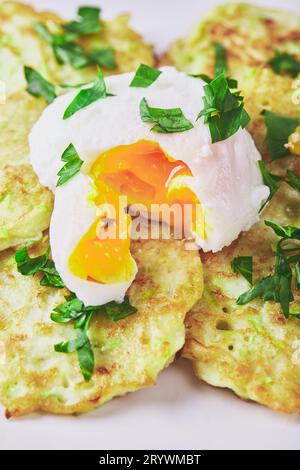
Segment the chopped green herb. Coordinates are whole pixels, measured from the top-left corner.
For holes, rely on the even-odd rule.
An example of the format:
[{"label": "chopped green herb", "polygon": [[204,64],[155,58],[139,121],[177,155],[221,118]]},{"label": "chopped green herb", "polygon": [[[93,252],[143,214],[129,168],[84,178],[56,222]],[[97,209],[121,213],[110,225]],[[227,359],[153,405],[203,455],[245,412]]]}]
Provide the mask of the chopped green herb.
[{"label": "chopped green herb", "polygon": [[263,204],[260,210],[261,211],[265,206],[273,197],[280,188],[279,181],[282,181],[288,184],[294,189],[300,192],[300,180],[293,171],[288,169],[286,173],[288,175],[285,177],[273,174],[268,171],[266,165],[261,159],[258,163],[260,168],[264,183],[264,184],[268,186],[270,190],[270,194],[267,200]]},{"label": "chopped green herb", "polygon": [[215,55],[215,78],[219,75],[228,71],[226,56],[226,52],[223,46],[219,43],[215,43],[214,45]]},{"label": "chopped green herb", "polygon": [[223,73],[203,87],[205,95],[203,98],[204,108],[199,114],[197,119],[204,117],[204,122],[209,125],[211,137],[213,143],[220,141],[225,140],[235,134],[241,127],[243,128],[249,123],[250,118],[244,108],[243,99],[239,92],[232,93],[228,84],[228,80]]},{"label": "chopped green herb", "polygon": [[45,275],[41,278],[40,285],[44,286],[61,288],[65,287],[64,283],[62,280],[55,267],[53,260],[49,259],[48,259],[45,265],[42,269],[41,272]]},{"label": "chopped green herb", "polygon": [[252,275],[253,267],[253,260],[252,256],[241,256],[234,258],[231,264],[232,270],[237,274],[241,274],[251,285],[252,283],[252,279],[253,273]]},{"label": "chopped green herb", "polygon": [[130,84],[130,87],[137,87],[144,88],[148,87],[157,80],[158,77],[160,76],[162,72],[142,63],[138,68],[133,79],[132,80]]},{"label": "chopped green herb", "polygon": [[77,349],[77,354],[81,371],[84,378],[86,382],[90,381],[92,377],[94,370],[94,354],[91,343],[89,339],[85,342],[85,343],[81,348]]},{"label": "chopped green herb", "polygon": [[267,220],[265,220],[265,225],[273,229],[277,236],[281,237],[285,239],[295,239],[300,240],[300,228],[299,228],[292,226],[283,226],[277,223]]},{"label": "chopped green herb", "polygon": [[61,304],[54,309],[51,315],[51,319],[55,322],[60,323],[67,323],[75,319],[84,314],[84,306],[83,302],[78,299],[73,293],[65,300],[67,301]]},{"label": "chopped green herb", "polygon": [[[189,75],[194,78],[198,78],[202,80],[208,84],[212,82],[214,78],[210,78],[208,75],[204,74],[196,74],[194,75]],[[227,82],[230,89],[237,89],[238,87],[238,81],[229,77],[226,77]]]},{"label": "chopped green herb", "polygon": [[66,42],[61,44],[53,44],[53,49],[57,62],[63,64],[67,64],[71,65],[74,69],[80,69],[86,67],[91,64],[89,57],[85,53],[81,46],[78,45],[78,44]]},{"label": "chopped green herb", "polygon": [[36,97],[44,97],[46,101],[50,104],[56,97],[55,86],[44,78],[36,71],[33,68],[25,66],[24,69],[24,73],[26,80],[28,84],[27,91],[32,95]]},{"label": "chopped green herb", "polygon": [[96,80],[92,82],[92,86],[88,88],[80,90],[80,91],[75,97],[67,108],[64,113],[63,118],[65,120],[69,118],[77,112],[82,109],[88,106],[96,101],[113,95],[107,93],[105,81],[101,70],[98,68],[98,74]]},{"label": "chopped green herb", "polygon": [[[300,286],[300,249],[299,245],[290,246],[295,241],[300,241],[300,228],[289,226],[283,226],[277,223],[265,220],[265,224],[274,230],[275,234],[281,237],[277,243],[276,248],[275,266],[273,274],[258,281],[251,289],[240,296],[237,301],[237,305],[243,305],[260,296],[264,301],[268,301],[272,300],[280,304],[283,314],[287,319],[291,314],[300,319],[300,314],[290,312],[290,304],[294,299],[292,291],[292,280],[293,272],[290,266],[295,263],[296,287]],[[295,253],[290,257],[286,257],[289,252]]]},{"label": "chopped green herb", "polygon": [[295,266],[296,281],[296,285],[297,289],[300,289],[300,261],[298,261]]},{"label": "chopped green herb", "polygon": [[71,89],[82,88],[84,86],[90,85],[94,82],[83,82],[75,84],[71,84],[63,83],[59,84],[60,87],[66,89]]},{"label": "chopped green herb", "polygon": [[64,184],[77,174],[79,172],[83,162],[80,158],[72,142],[65,150],[62,155],[61,159],[65,164],[58,173],[59,178],[56,187]]},{"label": "chopped green herb", "polygon": [[168,108],[170,109],[154,108],[149,106],[145,98],[143,98],[140,104],[140,115],[143,122],[150,122],[155,124],[151,129],[152,131],[160,133],[168,133],[181,132],[189,130],[194,127],[192,123],[186,118],[180,108]]},{"label": "chopped green herb", "polygon": [[293,188],[299,192],[300,192],[300,180],[292,170],[287,170],[287,176],[286,183],[290,185]]},{"label": "chopped green herb", "polygon": [[268,62],[273,71],[277,74],[285,74],[289,75],[294,78],[296,78],[300,72],[300,61],[293,56],[287,53],[277,52],[276,53],[275,57]]},{"label": "chopped green herb", "polygon": [[80,19],[79,21],[74,21],[64,24],[63,27],[65,31],[78,35],[78,36],[92,34],[99,32],[101,30],[100,13],[101,12],[100,8],[94,7],[80,7],[77,12]]},{"label": "chopped green herb", "polygon": [[15,260],[17,264],[17,269],[22,275],[27,276],[32,276],[38,273],[43,273],[44,275],[40,281],[40,285],[45,286],[61,288],[65,286],[57,271],[53,262],[49,257],[50,248],[46,252],[46,253],[37,257],[33,258],[30,257],[28,251],[28,247],[32,244],[28,244],[16,251],[15,256]]},{"label": "chopped green herb", "polygon": [[130,304],[128,296],[126,296],[123,303],[121,304],[118,303],[113,301],[106,304],[105,306],[105,310],[107,317],[111,320],[115,322],[125,318],[132,314],[136,313],[137,309]]},{"label": "chopped green herb", "polygon": [[263,203],[261,208],[260,213],[266,205],[273,197],[280,188],[280,185],[277,183],[283,178],[281,177],[273,174],[268,171],[263,160],[259,160],[258,164],[263,178],[264,184],[269,187],[270,191],[270,193],[268,199]]},{"label": "chopped green herb", "polygon": [[88,336],[88,330],[92,316],[96,312],[104,314],[112,321],[118,321],[138,311],[130,304],[128,296],[126,296],[123,303],[110,302],[101,306],[91,306],[85,307],[82,301],[77,298],[75,294],[71,294],[64,303],[56,307],[51,314],[51,318],[54,322],[62,324],[73,321],[74,328],[77,330],[77,336],[73,339],[56,344],[54,348],[56,352],[67,353],[77,352],[79,363],[83,376],[86,381],[90,380],[93,374],[94,368],[94,355],[91,343]]},{"label": "chopped green herb", "polygon": [[35,31],[50,45],[52,46],[53,52],[58,63],[63,63],[71,65],[74,69],[80,69],[92,65],[99,65],[111,69],[115,69],[117,66],[114,56],[113,48],[107,47],[97,49],[87,52],[78,44],[75,41],[78,35],[77,33],[65,31],[65,34],[51,34],[46,26],[40,23],[36,23],[34,26]]},{"label": "chopped green herb", "polygon": [[98,65],[100,66],[110,70],[113,70],[117,68],[117,64],[115,58],[114,52],[112,48],[110,47],[105,47],[107,48],[96,49],[92,50],[89,54],[88,57],[91,65],[92,64]]},{"label": "chopped green herb", "polygon": [[41,38],[47,42],[47,43],[52,45],[54,41],[55,36],[50,33],[48,29],[44,24],[40,23],[35,23],[33,26],[34,30],[38,33]]},{"label": "chopped green herb", "polygon": [[268,276],[268,277],[262,279],[255,284],[251,289],[239,296],[237,303],[239,305],[243,305],[248,303],[258,297],[264,297],[265,293],[268,293],[273,290],[274,286],[274,281],[272,276]]},{"label": "chopped green herb", "polygon": [[77,337],[73,339],[59,343],[54,346],[54,348],[56,352],[67,353],[71,353],[76,351],[83,346],[87,341],[87,335],[85,334],[84,333],[82,329],[77,329]]},{"label": "chopped green herb", "polygon": [[271,160],[275,160],[286,156],[290,154],[289,150],[286,147],[287,142],[288,144],[289,137],[295,130],[299,124],[299,118],[292,118],[284,116],[274,113],[270,111],[265,110],[261,113],[265,117],[265,121],[267,129],[267,135],[266,140],[269,151],[271,156]]},{"label": "chopped green herb", "polygon": [[31,258],[28,253],[28,247],[32,244],[28,244],[16,251],[15,256],[15,260],[17,264],[17,268],[20,273],[25,276],[29,276],[34,275],[39,272],[45,265],[48,259],[49,254],[49,250],[44,254],[35,258]]}]

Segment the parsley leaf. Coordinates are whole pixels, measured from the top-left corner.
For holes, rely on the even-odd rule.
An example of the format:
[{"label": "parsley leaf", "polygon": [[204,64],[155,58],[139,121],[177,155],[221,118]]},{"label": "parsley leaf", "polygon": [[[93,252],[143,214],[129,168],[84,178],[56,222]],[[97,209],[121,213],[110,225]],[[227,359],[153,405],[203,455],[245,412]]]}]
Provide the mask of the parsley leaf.
[{"label": "parsley leaf", "polygon": [[76,351],[83,346],[84,346],[87,341],[87,336],[83,330],[78,328],[77,333],[77,337],[73,339],[59,343],[57,343],[54,347],[54,348],[56,352],[67,353],[71,353]]},{"label": "parsley leaf", "polygon": [[[212,82],[214,80],[206,74],[191,74],[193,75],[189,75],[194,78],[198,78],[202,80],[208,84]],[[230,77],[226,77],[227,82],[230,89],[237,89],[238,87],[238,82],[237,80]]]},{"label": "parsley leaf", "polygon": [[65,120],[69,118],[77,112],[82,109],[88,106],[97,100],[105,98],[113,95],[107,93],[106,88],[104,77],[101,70],[98,68],[98,75],[95,81],[93,82],[91,87],[84,89],[80,90],[80,91],[75,97],[64,112],[63,119]]},{"label": "parsley leaf", "polygon": [[77,318],[82,315],[83,315],[84,311],[84,306],[83,302],[78,299],[74,294],[71,294],[64,303],[54,308],[53,312],[51,314],[51,318],[53,322],[60,323],[67,323]]},{"label": "parsley leaf", "polygon": [[267,293],[273,290],[274,286],[274,281],[272,276],[269,276],[264,278],[259,281],[250,289],[246,292],[240,295],[237,301],[238,306],[239,305],[244,305],[248,303],[258,297],[264,296]]},{"label": "parsley leaf", "polygon": [[94,355],[92,345],[88,336],[88,330],[92,316],[96,312],[104,314],[112,321],[118,321],[138,311],[130,304],[128,296],[125,296],[124,302],[120,304],[115,302],[110,302],[101,306],[89,306],[85,307],[82,301],[77,298],[75,294],[71,294],[63,304],[57,306],[51,314],[51,318],[54,322],[62,324],[73,321],[74,327],[77,332],[77,336],[73,339],[56,344],[54,348],[56,352],[65,353],[71,353],[77,351],[79,363],[84,379],[88,382],[92,377],[94,369]]},{"label": "parsley leaf", "polygon": [[204,122],[209,125],[211,137],[213,143],[220,141],[225,140],[235,134],[241,127],[244,128],[249,123],[250,118],[244,108],[243,99],[239,92],[232,93],[228,84],[228,80],[223,73],[203,87],[205,95],[203,98],[204,108],[199,114],[197,119],[204,117]]},{"label": "parsley leaf", "polygon": [[83,48],[78,44],[75,41],[78,35],[77,33],[67,31],[63,34],[51,34],[46,26],[41,23],[37,23],[33,26],[35,30],[52,48],[56,59],[58,63],[63,63],[71,65],[74,69],[80,69],[92,65],[99,65],[107,68],[108,69],[115,69],[117,66],[114,55],[113,49],[109,47],[106,47],[85,52]]},{"label": "parsley leaf", "polygon": [[261,113],[265,117],[265,121],[267,129],[267,135],[266,140],[267,144],[271,157],[272,161],[286,156],[290,154],[289,150],[285,146],[288,142],[290,136],[295,130],[299,124],[299,118],[292,118],[284,116],[274,113],[270,111],[265,110]]},{"label": "parsley leaf", "polygon": [[117,64],[115,58],[113,49],[110,47],[107,47],[99,49],[95,49],[91,51],[90,52],[88,56],[90,63],[91,64],[98,65],[107,69],[112,70],[116,69],[117,68]]},{"label": "parsley leaf", "polygon": [[113,301],[106,304],[105,303],[104,309],[105,307],[105,312],[108,318],[113,321],[116,322],[127,317],[128,316],[137,312],[137,309],[130,304],[128,295],[126,296],[123,303],[121,304],[118,303]]},{"label": "parsley leaf", "polygon": [[300,180],[293,171],[288,169],[287,172],[287,176],[286,183],[288,184],[293,188],[299,192],[300,192]]},{"label": "parsley leaf", "polygon": [[35,258],[31,258],[28,253],[28,247],[32,244],[28,244],[16,251],[15,256],[15,260],[17,264],[17,269],[22,275],[27,276],[35,275],[36,273],[40,272],[45,265],[48,259],[49,250],[44,254]]},{"label": "parsley leaf", "polygon": [[194,127],[192,123],[186,118],[180,108],[172,108],[166,109],[150,107],[147,102],[144,97],[140,103],[140,115],[143,122],[147,122],[156,123],[150,130],[160,133],[168,133],[181,132],[189,130]]},{"label": "parsley leaf", "polygon": [[33,68],[25,66],[24,69],[24,73],[26,80],[28,84],[27,91],[32,95],[36,97],[43,96],[48,103],[51,104],[56,97],[55,86],[44,78],[36,71]]},{"label": "parsley leaf", "polygon": [[90,84],[94,82],[79,82],[81,83],[72,84],[64,83],[60,83],[59,86],[64,89],[72,89],[81,88],[88,85],[92,85]]},{"label": "parsley leaf", "polygon": [[70,42],[67,42],[59,44],[53,44],[53,49],[57,62],[63,64],[67,64],[71,65],[74,69],[80,69],[86,67],[91,64],[89,57],[85,53],[81,46],[77,44]]},{"label": "parsley leaf", "polygon": [[49,259],[48,259],[46,263],[41,270],[41,272],[45,275],[41,278],[40,283],[40,285],[44,286],[61,288],[65,287],[64,283],[55,267],[53,260]]},{"label": "parsley leaf", "polygon": [[215,78],[219,75],[228,71],[226,56],[226,52],[223,46],[219,43],[215,43],[214,45],[215,55]]},{"label": "parsley leaf", "polygon": [[157,80],[157,79],[161,74],[162,72],[142,63],[138,68],[129,86],[132,87],[137,87],[144,88],[148,87]]},{"label": "parsley leaf", "polygon": [[295,239],[300,240],[300,228],[299,228],[292,226],[283,226],[277,223],[267,220],[265,220],[265,225],[271,228],[272,228],[276,235],[285,239]]},{"label": "parsley leaf", "polygon": [[252,283],[252,279],[253,273],[252,275],[253,267],[253,260],[252,256],[241,256],[234,258],[231,264],[232,270],[237,274],[241,274],[251,285]]},{"label": "parsley leaf", "polygon": [[92,377],[94,370],[94,354],[91,343],[88,337],[87,336],[87,341],[85,342],[83,346],[78,349],[77,350],[77,354],[81,371],[84,378],[86,382],[90,381]]},{"label": "parsley leaf", "polygon": [[277,183],[284,178],[281,177],[273,174],[268,171],[263,160],[259,160],[258,163],[263,179],[264,184],[269,187],[270,191],[270,193],[268,199],[263,203],[261,208],[260,209],[260,213],[266,205],[273,197],[280,188],[280,185]]},{"label": "parsley leaf", "polygon": [[31,244],[28,244],[16,251],[15,256],[15,260],[17,264],[17,269],[22,275],[27,276],[31,276],[40,273],[44,274],[40,281],[40,285],[44,286],[55,287],[60,288],[65,287],[63,282],[58,273],[52,260],[48,258],[50,250],[49,247],[45,254],[39,256],[34,258],[29,257],[28,248]]},{"label": "parsley leaf", "polygon": [[44,24],[40,23],[35,23],[33,26],[34,30],[38,33],[41,38],[49,44],[52,45],[54,41],[55,37],[55,36],[50,33],[48,29]]},{"label": "parsley leaf", "polygon": [[100,8],[94,7],[80,7],[77,12],[80,19],[79,21],[74,21],[64,24],[63,27],[65,31],[78,35],[84,35],[93,34],[98,32],[102,29],[100,21],[100,12],[101,12]]},{"label": "parsley leaf", "polygon": [[83,162],[80,158],[72,142],[65,150],[61,156],[61,160],[66,163],[61,169],[58,173],[59,178],[56,187],[64,184],[79,172]]},{"label": "parsley leaf", "polygon": [[94,368],[94,355],[91,343],[87,334],[90,323],[93,313],[91,312],[86,315],[83,322],[77,330],[77,334],[76,338],[56,344],[54,348],[56,352],[65,353],[71,353],[77,351],[77,354],[81,371],[86,382],[90,381],[93,374]]},{"label": "parsley leaf", "polygon": [[296,286],[299,291],[300,287],[300,261],[297,261],[296,265],[295,266],[296,283]]},{"label": "parsley leaf", "polygon": [[276,52],[275,57],[268,62],[273,71],[277,74],[287,74],[294,78],[296,78],[300,72],[300,61],[288,53]]},{"label": "parsley leaf", "polygon": [[[290,246],[294,239],[300,241],[300,228],[291,226],[283,226],[277,223],[265,219],[265,224],[274,230],[275,234],[281,237],[277,243],[276,248],[276,254],[274,270],[273,274],[264,278],[259,281],[249,290],[241,295],[237,301],[237,305],[243,305],[260,296],[264,301],[268,301],[272,300],[280,304],[283,314],[287,319],[291,314],[300,319],[298,312],[294,313],[290,311],[290,304],[294,299],[292,291],[292,280],[293,272],[291,268],[292,264],[296,263],[295,267],[296,285],[297,289],[300,285],[300,249],[299,245]],[[288,252],[293,252],[293,256],[287,257]],[[289,245],[285,245],[287,241]]]}]

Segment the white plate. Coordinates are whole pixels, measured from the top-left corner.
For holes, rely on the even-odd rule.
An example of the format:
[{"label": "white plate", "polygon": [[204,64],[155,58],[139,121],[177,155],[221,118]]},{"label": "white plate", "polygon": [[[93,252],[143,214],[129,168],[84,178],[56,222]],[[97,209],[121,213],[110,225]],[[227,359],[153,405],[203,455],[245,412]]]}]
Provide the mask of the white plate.
[{"label": "white plate", "polygon": [[[299,417],[280,415],[258,405],[240,401],[231,392],[212,388],[195,379],[188,361],[181,360],[162,373],[156,386],[124,397],[115,399],[100,409],[80,417],[65,417],[38,415],[7,421],[0,416],[0,449],[161,449],[300,449]],[[132,25],[139,31],[162,52],[172,40],[184,34],[200,17],[209,8],[202,3],[212,4],[221,3],[217,1],[203,2],[195,0],[63,0],[36,0],[29,2],[41,9],[46,8],[54,10],[67,17],[72,17],[78,4],[96,4],[102,6],[106,17],[112,17],[117,13],[127,11],[132,14]],[[299,0],[264,0],[263,4],[270,6],[279,6],[299,11]]]}]

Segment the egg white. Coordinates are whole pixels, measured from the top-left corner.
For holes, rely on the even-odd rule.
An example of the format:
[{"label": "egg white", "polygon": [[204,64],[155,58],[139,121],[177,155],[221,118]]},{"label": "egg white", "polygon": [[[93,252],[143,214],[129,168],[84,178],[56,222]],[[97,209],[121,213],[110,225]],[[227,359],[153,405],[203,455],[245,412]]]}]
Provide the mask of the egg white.
[{"label": "egg white", "polygon": [[97,217],[96,208],[87,200],[91,182],[88,176],[78,173],[74,178],[70,180],[63,186],[57,188],[55,198],[55,204],[50,226],[50,232],[51,252],[56,268],[68,289],[76,294],[85,304],[90,306],[101,305],[113,300],[118,302],[122,302],[125,294],[134,279],[137,271],[137,266],[133,277],[126,282],[111,284],[102,284],[81,279],[71,273],[68,264],[69,257],[82,237],[89,229]]},{"label": "egg white", "polygon": [[[88,169],[101,153],[119,145],[128,145],[144,138],[158,142],[164,151],[176,160],[183,160],[192,171],[193,177],[186,177],[186,183],[194,192],[201,203],[205,216],[207,235],[206,239],[196,238],[197,245],[204,250],[216,252],[229,245],[236,239],[241,231],[247,230],[259,220],[259,210],[270,190],[264,185],[258,164],[261,157],[249,133],[242,129],[225,141],[212,144],[208,126],[202,120],[195,121],[203,105],[203,82],[167,66],[156,81],[149,88],[137,88],[129,87],[133,74],[123,74],[106,78],[107,89],[116,96],[100,100],[81,110],[67,120],[63,120],[64,111],[78,92],[72,91],[56,99],[44,112],[33,128],[29,138],[31,162],[42,184],[57,192],[50,232],[52,255],[58,271],[68,287],[89,305],[100,304],[113,300],[121,301],[131,282],[106,286],[77,278],[69,272],[67,261],[74,248],[96,218],[95,211],[88,207],[85,201],[89,185]],[[151,132],[152,123],[144,123],[140,118],[139,103],[144,96],[151,106],[165,108],[180,107],[187,118],[194,124],[194,128],[183,133],[163,134]],[[61,155],[70,142],[74,145],[84,163],[80,174],[63,186],[56,189],[57,174],[62,166]]]}]

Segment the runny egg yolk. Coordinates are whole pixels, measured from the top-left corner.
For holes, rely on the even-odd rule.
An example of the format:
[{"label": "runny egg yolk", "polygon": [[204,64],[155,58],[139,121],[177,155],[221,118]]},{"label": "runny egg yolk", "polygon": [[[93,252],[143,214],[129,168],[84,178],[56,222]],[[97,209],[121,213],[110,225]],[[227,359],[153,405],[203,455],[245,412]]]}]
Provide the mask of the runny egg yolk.
[{"label": "runny egg yolk", "polygon": [[[130,231],[132,218],[128,213],[127,208],[142,204],[147,210],[148,217],[150,217],[153,204],[179,205],[184,215],[184,205],[188,205],[192,208],[189,222],[193,230],[204,237],[204,221],[202,211],[199,216],[200,203],[194,192],[183,183],[180,177],[192,175],[191,171],[184,162],[173,159],[162,150],[158,143],[146,140],[142,140],[133,144],[119,146],[109,150],[100,155],[91,168],[90,175],[93,181],[94,189],[91,199],[97,208],[98,218],[82,238],[69,258],[69,267],[72,273],[80,278],[110,284],[129,280],[135,273],[135,264],[130,252]],[[173,226],[173,218],[168,222]],[[182,224],[186,223],[183,216]],[[124,197],[126,201],[124,206]]]}]

